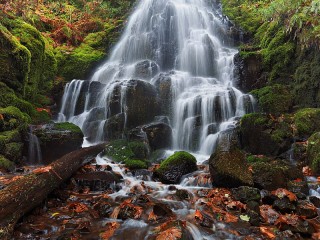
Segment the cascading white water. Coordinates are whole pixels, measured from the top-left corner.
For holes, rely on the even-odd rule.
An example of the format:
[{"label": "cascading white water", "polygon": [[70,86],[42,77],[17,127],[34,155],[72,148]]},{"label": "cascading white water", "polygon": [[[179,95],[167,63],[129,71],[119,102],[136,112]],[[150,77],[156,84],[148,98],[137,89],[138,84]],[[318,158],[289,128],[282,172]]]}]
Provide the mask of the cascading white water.
[{"label": "cascading white water", "polygon": [[32,165],[37,165],[41,164],[42,158],[42,154],[39,140],[37,136],[33,134],[33,130],[31,126],[28,135],[29,140],[28,153],[28,163]]},{"label": "cascading white water", "polygon": [[[253,110],[253,99],[248,95],[242,93],[233,86],[234,58],[237,50],[228,44],[227,28],[224,24],[217,4],[210,4],[205,0],[141,0],[129,20],[123,36],[112,52],[108,61],[96,71],[90,82],[78,80],[74,80],[66,87],[61,110],[59,116],[59,121],[70,121],[80,126],[84,132],[87,144],[93,144],[105,140],[104,130],[109,118],[118,114],[124,114],[124,127],[126,129],[128,104],[132,99],[127,99],[127,93],[130,86],[130,79],[140,79],[161,91],[159,87],[163,78],[160,76],[166,76],[170,84],[170,100],[171,106],[166,107],[171,110],[165,113],[170,117],[174,134],[173,138],[173,148],[197,151],[204,154],[210,154],[214,149],[215,142],[218,138],[219,132],[234,126],[234,121],[240,116]],[[157,115],[165,115],[162,111]],[[114,102],[119,103],[115,108]]]}]

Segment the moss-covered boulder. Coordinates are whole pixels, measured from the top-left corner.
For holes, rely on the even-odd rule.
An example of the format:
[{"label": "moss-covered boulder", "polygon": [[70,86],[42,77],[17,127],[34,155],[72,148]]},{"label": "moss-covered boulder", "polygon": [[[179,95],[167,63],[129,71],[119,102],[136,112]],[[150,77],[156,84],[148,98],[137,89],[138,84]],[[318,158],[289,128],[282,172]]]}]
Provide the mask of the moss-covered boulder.
[{"label": "moss-covered boulder", "polygon": [[289,112],[292,108],[293,104],[293,96],[288,87],[289,86],[279,85],[281,84],[276,84],[274,85],[265,87],[251,91],[252,94],[256,97],[258,104],[263,112],[275,114],[281,114]]},{"label": "moss-covered boulder", "polygon": [[145,162],[147,161],[140,160],[130,159],[126,159],[125,162],[125,166],[131,170],[142,169],[147,169],[148,167],[147,163]]},{"label": "moss-covered boulder", "polygon": [[21,142],[21,134],[16,128],[15,130],[0,132],[0,153],[4,153],[6,148],[6,145],[13,142]]},{"label": "moss-covered boulder", "polygon": [[314,133],[308,140],[307,151],[307,156],[308,162],[312,169],[316,174],[320,174],[320,132],[316,132],[318,133]]},{"label": "moss-covered boulder", "polygon": [[274,161],[264,162],[256,162],[251,164],[252,169],[253,173],[253,178],[254,186],[260,189],[273,190],[280,188],[287,188],[287,183],[291,180],[303,177],[301,172],[297,168],[279,160]]},{"label": "moss-covered boulder", "polygon": [[263,154],[269,156],[276,156],[285,152],[290,149],[291,145],[293,141],[293,130],[291,127],[291,118],[279,118],[275,119],[268,115],[258,113],[254,113],[245,115],[241,120],[240,128],[241,140],[242,147],[248,152],[255,154]]},{"label": "moss-covered boulder", "polygon": [[140,160],[144,160],[148,158],[149,154],[148,147],[144,142],[138,141],[129,141],[121,139],[118,140],[110,141],[103,152],[104,156],[105,156],[117,162],[124,162],[127,160],[131,159]]},{"label": "moss-covered boulder", "polygon": [[294,123],[296,127],[298,136],[308,137],[314,133],[315,132],[320,131],[320,108],[305,108],[307,109],[302,109],[296,112],[294,116]]},{"label": "moss-covered boulder", "polygon": [[58,123],[48,124],[41,127],[33,130],[33,134],[39,138],[44,163],[49,163],[55,160],[68,153],[81,148],[84,136],[80,128],[74,124],[65,122],[66,123]]},{"label": "moss-covered boulder", "polygon": [[6,171],[13,171],[15,168],[15,164],[11,161],[4,157],[5,156],[0,155],[0,170],[3,169]]},{"label": "moss-covered boulder", "polygon": [[213,185],[219,187],[226,187],[231,188],[243,186],[253,186],[252,174],[249,170],[244,152],[243,152],[237,148],[232,148],[227,151],[224,151],[218,147],[215,153],[210,156],[209,162],[209,166],[212,182]]},{"label": "moss-covered boulder", "polygon": [[18,108],[11,106],[4,108],[0,108],[0,118],[1,120],[0,131],[7,131],[19,128],[21,130],[26,129],[28,123],[32,122],[31,121],[30,117],[26,113],[22,113]]},{"label": "moss-covered boulder", "polygon": [[176,152],[161,163],[159,168],[154,172],[154,177],[159,179],[162,182],[168,184],[176,184],[180,182],[182,176],[189,173],[193,172],[197,170],[197,162],[194,156],[187,152],[181,151],[180,152]]}]

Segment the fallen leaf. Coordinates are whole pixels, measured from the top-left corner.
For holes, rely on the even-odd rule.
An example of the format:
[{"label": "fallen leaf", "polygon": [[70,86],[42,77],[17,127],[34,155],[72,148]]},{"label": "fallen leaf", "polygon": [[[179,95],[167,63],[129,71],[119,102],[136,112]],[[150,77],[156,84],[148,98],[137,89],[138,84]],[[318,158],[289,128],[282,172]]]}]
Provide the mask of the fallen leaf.
[{"label": "fallen leaf", "polygon": [[81,213],[85,211],[88,211],[88,207],[84,204],[80,203],[72,203],[68,205],[68,209],[71,210],[75,211],[77,213]]},{"label": "fallen leaf", "polygon": [[148,220],[151,221],[156,221],[157,219],[157,215],[155,215],[153,211],[151,211],[148,217]]},{"label": "fallen leaf", "polygon": [[110,222],[106,224],[106,231],[101,234],[100,235],[101,239],[103,240],[107,240],[114,235],[114,232],[120,227],[120,223],[116,222]]},{"label": "fallen leaf", "polygon": [[176,240],[181,238],[182,237],[182,233],[180,229],[173,227],[171,228],[170,228],[160,233],[156,238],[156,240]]},{"label": "fallen leaf", "polygon": [[291,202],[293,201],[297,201],[297,198],[295,194],[285,189],[281,188],[278,189],[274,191],[272,191],[272,194],[276,196],[281,199],[285,197],[288,197]]},{"label": "fallen leaf", "polygon": [[269,238],[271,239],[275,239],[276,236],[275,235],[271,228],[264,227],[260,227],[260,231]]},{"label": "fallen leaf", "polygon": [[264,220],[266,222],[270,224],[274,224],[278,219],[280,216],[280,214],[275,211],[271,206],[267,205],[263,205],[261,206],[260,207],[260,214]]},{"label": "fallen leaf", "polygon": [[250,217],[247,215],[240,215],[240,219],[244,221],[249,222],[250,221]]},{"label": "fallen leaf", "polygon": [[200,220],[203,221],[203,217],[202,213],[198,210],[196,210],[195,214],[195,218]]}]

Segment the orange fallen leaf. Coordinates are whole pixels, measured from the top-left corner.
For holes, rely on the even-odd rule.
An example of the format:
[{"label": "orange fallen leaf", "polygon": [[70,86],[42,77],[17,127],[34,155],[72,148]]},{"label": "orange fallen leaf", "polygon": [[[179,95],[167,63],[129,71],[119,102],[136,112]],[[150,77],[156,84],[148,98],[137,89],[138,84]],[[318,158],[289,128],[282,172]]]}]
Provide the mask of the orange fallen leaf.
[{"label": "orange fallen leaf", "polygon": [[295,194],[285,189],[281,188],[278,189],[274,191],[272,191],[272,194],[277,196],[277,197],[281,199],[285,197],[288,197],[291,202],[293,201],[297,201],[297,198]]},{"label": "orange fallen leaf", "polygon": [[200,220],[203,221],[203,217],[202,213],[198,210],[196,210],[195,214],[195,218]]},{"label": "orange fallen leaf", "polygon": [[176,240],[181,238],[182,237],[182,233],[180,229],[173,227],[171,228],[170,228],[160,233],[156,238],[156,240]]},{"label": "orange fallen leaf", "polygon": [[34,170],[33,169],[33,173],[38,174],[47,172],[51,172],[49,171],[52,170],[52,166],[46,166],[48,167],[44,167],[38,168]]},{"label": "orange fallen leaf", "polygon": [[101,239],[103,240],[107,240],[114,235],[114,232],[120,227],[120,223],[116,222],[110,222],[106,224],[106,231],[101,234],[100,235]]},{"label": "orange fallen leaf", "polygon": [[81,213],[85,211],[88,211],[88,207],[84,204],[80,203],[72,203],[68,205],[68,209],[71,210],[75,211],[77,213]]},{"label": "orange fallen leaf", "polygon": [[272,229],[265,227],[260,227],[260,231],[265,235],[271,239],[275,239],[276,236],[275,235],[273,231],[272,230]]},{"label": "orange fallen leaf", "polygon": [[153,211],[151,211],[148,217],[148,220],[151,221],[156,221],[157,219],[157,215],[155,215]]}]

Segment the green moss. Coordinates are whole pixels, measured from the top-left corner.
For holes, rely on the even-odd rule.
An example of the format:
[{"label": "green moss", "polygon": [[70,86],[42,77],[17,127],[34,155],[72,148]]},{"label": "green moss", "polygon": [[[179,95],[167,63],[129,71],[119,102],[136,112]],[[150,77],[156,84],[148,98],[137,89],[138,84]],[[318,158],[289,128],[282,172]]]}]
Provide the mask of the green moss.
[{"label": "green moss", "polygon": [[23,143],[16,142],[12,142],[5,145],[5,148],[3,154],[4,156],[13,161],[16,162],[20,161],[22,157]]},{"label": "green moss", "polygon": [[51,116],[48,112],[43,110],[43,111],[36,112],[36,113],[33,118],[32,121],[33,124],[42,124],[49,123],[51,120]]},{"label": "green moss", "polygon": [[135,159],[142,160],[146,159],[148,155],[148,151],[147,147],[143,142],[137,141],[130,141],[119,139],[121,140],[115,140],[110,142],[107,146],[104,151],[104,155],[108,157],[117,162],[122,162],[129,159]]},{"label": "green moss", "polygon": [[318,108],[305,108],[307,109],[302,109],[297,112],[294,116],[294,123],[296,127],[299,136],[309,136],[313,133],[317,131],[320,131],[320,109]]},{"label": "green moss", "polygon": [[241,119],[241,125],[239,125],[243,128],[250,128],[250,126],[259,126],[264,125],[265,127],[269,127],[273,124],[272,123],[269,118],[265,115],[260,113],[252,113],[244,115]]},{"label": "green moss", "polygon": [[269,160],[269,158],[265,156],[252,155],[248,155],[247,158],[246,157],[248,163],[250,164],[258,162],[268,162]]},{"label": "green moss", "polygon": [[82,134],[82,130],[79,127],[72,123],[66,122],[62,122],[64,123],[55,123],[54,125],[54,129],[68,131],[70,131],[74,133],[78,133]]},{"label": "green moss", "polygon": [[18,130],[14,129],[16,130],[0,132],[0,152],[4,152],[5,150],[6,144],[14,142],[20,142],[21,140],[21,136]]},{"label": "green moss", "polygon": [[8,106],[10,107],[0,109],[0,114],[1,114],[4,121],[4,127],[3,125],[4,130],[10,130],[15,129],[17,128],[22,129],[26,128],[26,125],[31,122],[31,121],[30,117],[26,114],[21,112],[18,108],[12,106]]},{"label": "green moss", "polygon": [[320,173],[320,132],[316,132],[318,133],[315,133],[308,139],[307,154],[309,164],[314,172],[318,174]]},{"label": "green moss", "polygon": [[194,156],[187,152],[181,151],[177,152],[176,152],[161,163],[159,169],[157,169],[157,172],[161,173],[168,171],[172,166],[176,165],[183,164],[187,165],[196,164],[197,162]]},{"label": "green moss", "polygon": [[126,167],[130,169],[130,170],[141,169],[147,169],[147,167],[148,167],[146,162],[141,160],[126,159],[125,162]]},{"label": "green moss", "polygon": [[275,85],[263,87],[264,88],[254,90],[251,92],[257,99],[258,103],[261,108],[262,111],[267,113],[278,114],[289,112],[291,110],[293,103],[293,96],[290,91],[290,89],[286,86],[278,84],[275,84]]},{"label": "green moss", "polygon": [[13,171],[15,167],[15,164],[4,157],[5,156],[0,155],[0,168],[3,168],[8,171]]}]

